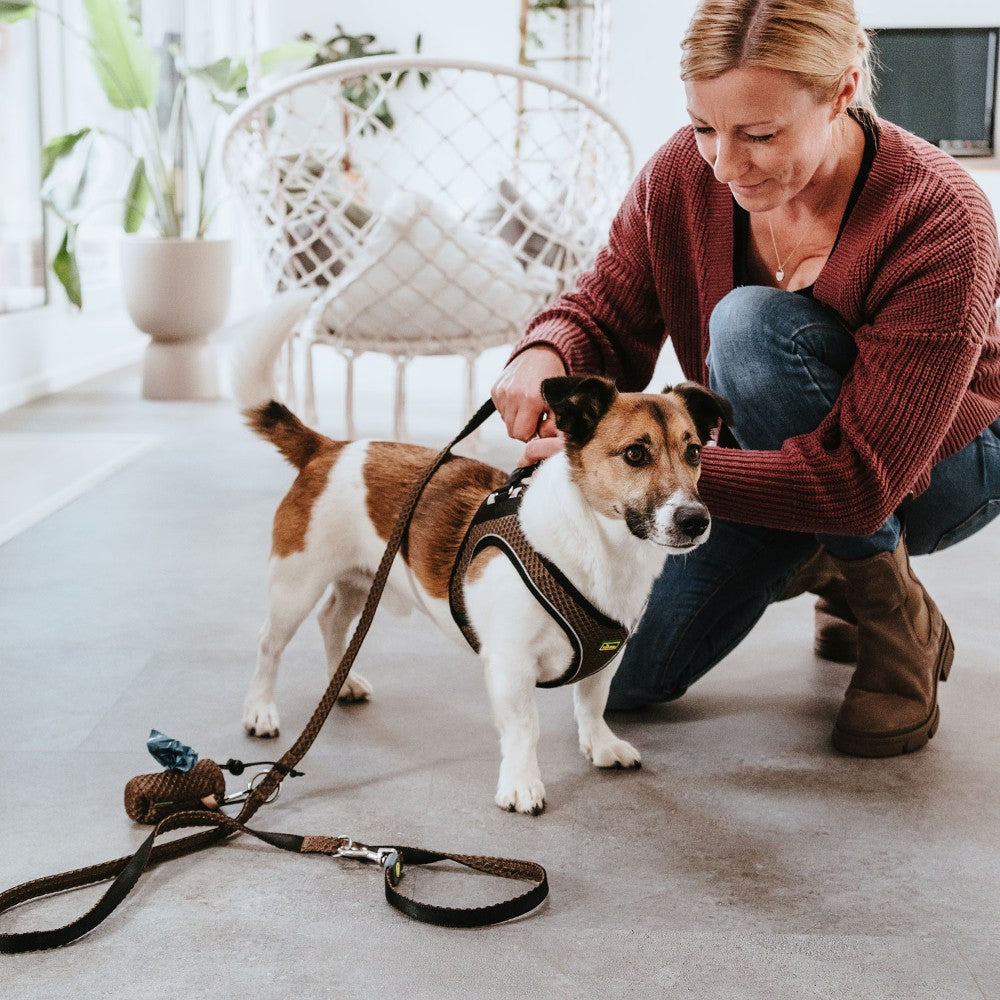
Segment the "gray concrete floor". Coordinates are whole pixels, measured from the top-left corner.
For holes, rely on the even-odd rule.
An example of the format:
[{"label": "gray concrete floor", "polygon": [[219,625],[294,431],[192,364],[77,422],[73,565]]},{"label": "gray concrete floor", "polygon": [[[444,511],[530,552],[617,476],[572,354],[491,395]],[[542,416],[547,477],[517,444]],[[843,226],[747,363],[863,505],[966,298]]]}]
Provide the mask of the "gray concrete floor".
[{"label": "gray concrete floor", "polygon": [[[549,807],[538,819],[502,813],[491,803],[498,755],[477,661],[417,617],[401,621],[381,612],[358,664],[377,689],[371,705],[336,710],[279,802],[258,813],[260,827],[536,859],[550,872],[552,897],[537,913],[508,925],[476,931],[443,930],[410,921],[385,905],[374,868],[285,854],[242,840],[144,875],[134,895],[99,929],[69,949],[0,959],[0,995],[14,998],[226,997],[426,997],[959,998],[1000,997],[1000,803],[995,792],[1000,759],[997,587],[1000,529],[972,541],[915,565],[951,623],[958,650],[953,676],[942,692],[942,728],[928,747],[913,756],[873,762],[837,755],[828,737],[849,672],[812,657],[808,598],[773,607],[746,643],[679,701],[648,713],[618,717],[618,730],[644,753],[641,772],[596,773],[576,750],[569,692],[541,691],[541,760]],[[138,459],[0,549],[0,886],[130,853],[145,835],[121,810],[122,786],[135,774],[153,769],[143,743],[151,726],[194,745],[205,757],[251,759],[289,746],[326,684],[318,629],[308,621],[286,654],[280,689],[284,733],[263,747],[241,732],[240,708],[262,615],[270,517],[291,476],[276,454],[242,428],[230,404],[159,404],[140,401],[137,374],[129,370],[0,416],[0,431],[86,431],[157,435],[159,443]],[[93,903],[90,889],[5,914],[0,930],[21,930],[61,924]],[[412,871],[410,887],[442,901],[477,902],[495,889],[480,878]],[[458,412],[416,401],[418,438],[440,445],[459,424]],[[482,446],[508,465],[511,455],[495,430]]]}]

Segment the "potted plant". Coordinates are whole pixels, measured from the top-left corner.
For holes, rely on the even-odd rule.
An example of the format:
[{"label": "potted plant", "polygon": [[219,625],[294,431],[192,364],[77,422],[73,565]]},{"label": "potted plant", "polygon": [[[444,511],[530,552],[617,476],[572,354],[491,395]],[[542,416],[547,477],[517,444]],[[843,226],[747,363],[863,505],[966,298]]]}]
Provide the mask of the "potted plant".
[{"label": "potted plant", "polygon": [[[0,20],[16,20],[44,13],[55,18],[87,47],[108,104],[129,114],[134,147],[120,136],[89,126],[46,142],[42,157],[42,199],[64,225],[64,232],[51,266],[71,303],[82,308],[82,288],[75,249],[78,229],[95,206],[95,164],[98,145],[111,142],[122,148],[128,165],[122,176],[121,197],[123,287],[128,310],[137,327],[152,337],[144,362],[143,393],[152,398],[210,398],[219,394],[215,359],[206,339],[223,320],[228,309],[230,282],[230,240],[208,238],[216,206],[211,198],[209,172],[214,150],[215,128],[224,113],[246,96],[247,68],[242,60],[221,59],[205,67],[187,67],[178,48],[169,48],[171,93],[160,95],[161,55],[145,43],[123,0],[84,0],[87,28],[84,32],[67,23],[60,13],[31,2],[0,2]],[[316,49],[303,43],[271,50],[260,55],[262,75],[291,64],[307,65]],[[196,84],[202,88],[202,103],[209,111],[200,122],[191,112],[192,88]],[[158,110],[161,96],[170,111],[162,128]]]}]

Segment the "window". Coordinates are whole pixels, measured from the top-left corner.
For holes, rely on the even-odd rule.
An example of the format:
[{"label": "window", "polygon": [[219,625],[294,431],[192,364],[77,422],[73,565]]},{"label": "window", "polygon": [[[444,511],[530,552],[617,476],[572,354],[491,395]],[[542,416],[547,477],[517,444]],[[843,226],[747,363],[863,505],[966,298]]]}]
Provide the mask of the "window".
[{"label": "window", "polygon": [[46,297],[43,210],[38,197],[41,147],[37,25],[31,20],[0,25],[0,93],[18,96],[4,101],[4,110],[0,118],[0,147],[4,151],[0,161],[0,314],[45,304]]}]

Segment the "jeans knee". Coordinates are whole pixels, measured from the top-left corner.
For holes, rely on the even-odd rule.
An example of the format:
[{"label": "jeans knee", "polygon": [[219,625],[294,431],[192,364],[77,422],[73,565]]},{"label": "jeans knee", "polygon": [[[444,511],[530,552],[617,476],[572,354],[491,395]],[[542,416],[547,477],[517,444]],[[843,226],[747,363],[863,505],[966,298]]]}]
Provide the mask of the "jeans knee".
[{"label": "jeans knee", "polygon": [[769,353],[767,349],[770,325],[768,317],[776,306],[775,297],[788,297],[782,290],[761,286],[743,286],[734,289],[721,299],[712,312],[709,323],[710,347],[708,358],[710,384],[713,389],[728,398],[735,408],[745,400],[760,393],[763,381],[768,381]]},{"label": "jeans knee", "polygon": [[746,286],[735,289],[719,301],[709,320],[710,348],[707,360],[710,386],[730,401],[735,415],[734,433],[743,448],[776,448],[787,438],[814,429],[830,409],[857,351],[834,311],[809,297],[764,286]]}]

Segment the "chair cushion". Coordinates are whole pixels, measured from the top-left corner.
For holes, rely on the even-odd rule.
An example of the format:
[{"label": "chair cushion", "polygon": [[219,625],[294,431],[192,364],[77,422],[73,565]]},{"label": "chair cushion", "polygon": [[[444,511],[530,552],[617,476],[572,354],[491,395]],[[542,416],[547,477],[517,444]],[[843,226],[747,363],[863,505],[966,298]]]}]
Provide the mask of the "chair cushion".
[{"label": "chair cushion", "polygon": [[379,218],[356,256],[334,282],[340,292],[331,299],[323,318],[324,326],[352,340],[369,339],[374,350],[386,341],[411,341],[422,350],[430,350],[435,343],[471,338],[484,346],[516,338],[527,321],[553,295],[555,284],[552,273],[545,269],[524,270],[508,244],[498,238],[484,236],[424,195],[399,191],[386,201]]},{"label": "chair cushion", "polygon": [[333,204],[333,210],[319,208],[285,224],[286,239],[292,253],[285,265],[281,286],[291,288],[309,283],[324,286],[342,272],[360,238],[360,233],[371,219],[372,211],[354,202],[345,202],[338,196],[327,195],[327,200]]},{"label": "chair cushion", "polygon": [[484,205],[477,218],[477,227],[485,234],[498,236],[514,247],[516,257],[527,267],[534,261],[545,266],[560,269],[577,270],[581,259],[587,255],[587,248],[574,238],[574,230],[560,218],[560,206],[557,202],[540,211],[526,199],[506,177],[500,181],[496,191]]}]

